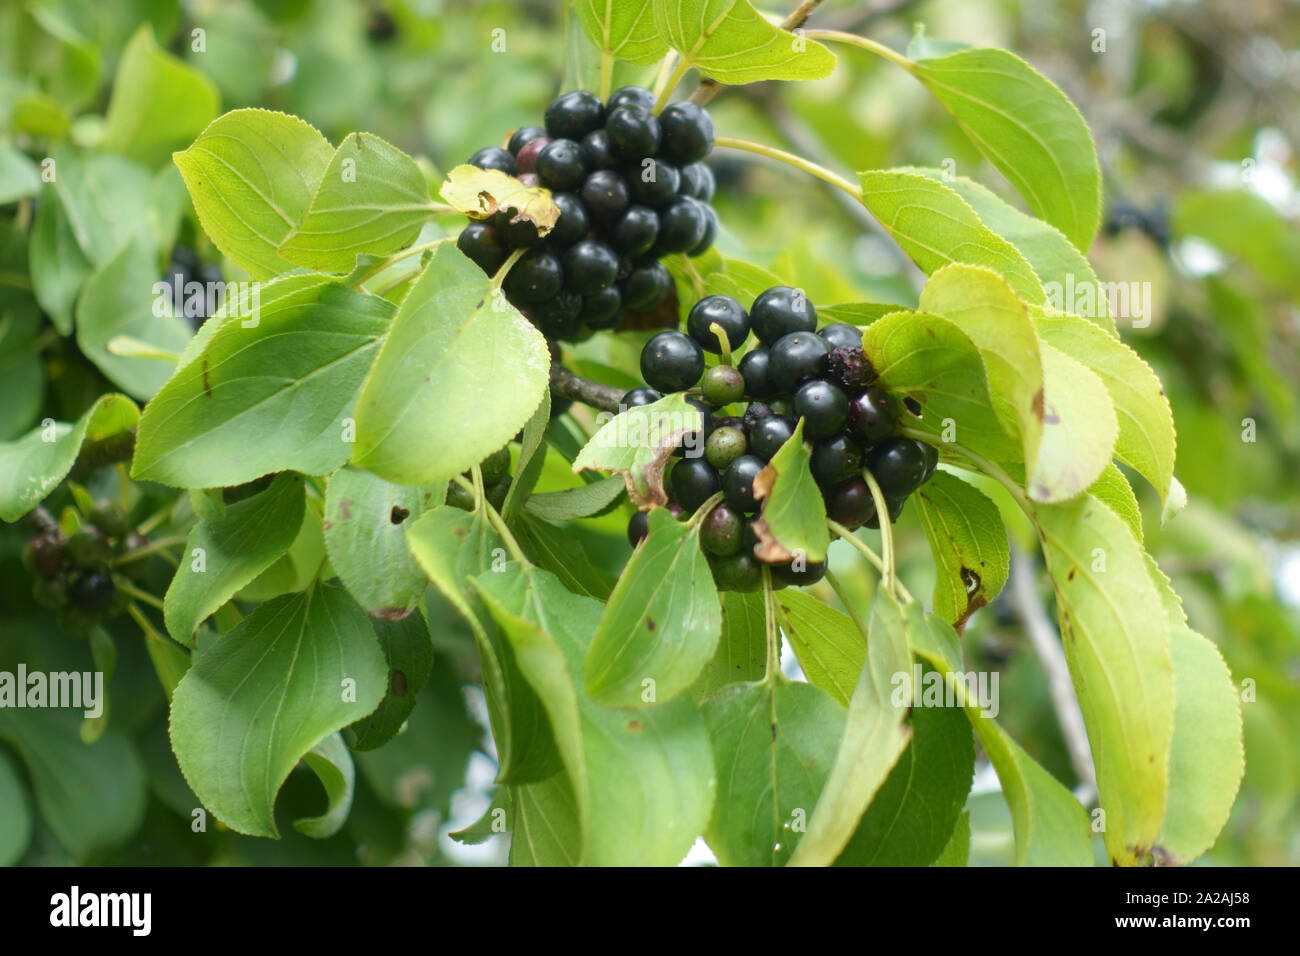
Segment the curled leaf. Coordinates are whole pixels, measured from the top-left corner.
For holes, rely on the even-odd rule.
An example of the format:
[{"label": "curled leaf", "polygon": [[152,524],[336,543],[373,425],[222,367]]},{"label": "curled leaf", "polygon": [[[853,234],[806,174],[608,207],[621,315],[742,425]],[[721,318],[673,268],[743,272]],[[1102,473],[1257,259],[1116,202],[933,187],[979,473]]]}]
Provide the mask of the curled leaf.
[{"label": "curled leaf", "polygon": [[554,226],[560,214],[559,208],[553,201],[550,190],[539,186],[530,186],[498,170],[482,169],[464,163],[451,170],[439,194],[458,211],[474,219],[486,219],[497,213],[508,209],[513,210],[511,222],[531,222],[535,224],[540,235],[546,235]]},{"label": "curled leaf", "polygon": [[601,427],[574,460],[573,470],[575,474],[585,470],[610,471],[623,475],[631,501],[642,510],[666,506],[668,498],[664,485],[664,469],[685,435],[699,432],[703,424],[699,410],[687,403],[683,393],[674,393],[652,404],[628,408]]}]

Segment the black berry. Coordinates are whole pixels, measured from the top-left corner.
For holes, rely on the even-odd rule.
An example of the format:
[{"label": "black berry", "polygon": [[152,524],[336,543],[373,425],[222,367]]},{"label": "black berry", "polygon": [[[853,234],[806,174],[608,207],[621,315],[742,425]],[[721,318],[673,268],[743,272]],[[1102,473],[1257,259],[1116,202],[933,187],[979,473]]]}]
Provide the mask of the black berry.
[{"label": "black berry", "polygon": [[672,287],[672,278],[666,267],[655,260],[635,267],[623,281],[621,289],[625,306],[632,309],[647,309],[655,307],[667,299]]},{"label": "black berry", "polygon": [[887,497],[894,498],[908,495],[924,482],[927,464],[927,457],[924,444],[906,437],[894,437],[885,440],[868,451],[866,464]]},{"label": "black berry", "polygon": [[649,405],[660,400],[664,396],[656,390],[646,386],[641,386],[625,393],[620,404],[628,408]]},{"label": "black berry", "polygon": [[713,174],[709,167],[701,163],[694,163],[682,167],[680,171],[681,175],[681,184],[679,188],[682,193],[707,202],[712,200],[716,187]]},{"label": "black berry", "polygon": [[534,172],[539,155],[553,140],[548,136],[542,135],[531,139],[520,148],[516,155],[516,161],[520,175]]},{"label": "black berry", "polygon": [[786,286],[777,286],[765,290],[756,298],[750,311],[751,325],[761,342],[771,345],[783,336],[794,332],[815,331],[817,323],[816,310],[801,290]]},{"label": "black berry", "polygon": [[826,561],[816,562],[810,562],[800,561],[800,567],[795,569],[793,562],[773,565],[771,571],[773,578],[782,585],[789,586],[809,586],[819,581],[825,576],[828,566]]},{"label": "black berry", "polygon": [[457,248],[474,262],[487,274],[494,274],[504,263],[508,255],[508,249],[493,226],[485,222],[471,222],[462,230],[457,239]]},{"label": "black berry", "polygon": [[748,514],[757,510],[759,502],[755,499],[753,485],[755,479],[765,466],[764,460],[750,453],[734,459],[723,474],[722,485],[728,503],[737,511]]},{"label": "black berry", "polygon": [[795,422],[784,416],[772,415],[757,422],[750,430],[749,442],[752,453],[765,460],[770,460],[791,437],[795,429]]},{"label": "black berry", "polygon": [[815,440],[829,437],[840,431],[846,424],[848,416],[848,399],[840,388],[823,380],[813,380],[799,387],[793,398],[795,415],[805,421],[804,434]]},{"label": "black berry", "polygon": [[545,112],[545,125],[547,133],[554,138],[580,139],[588,133],[602,125],[605,115],[604,107],[596,96],[586,91],[574,91],[562,95],[553,100]]},{"label": "black berry", "polygon": [[608,222],[618,219],[628,206],[629,196],[626,182],[623,177],[613,170],[598,170],[589,175],[583,184],[580,194],[591,218],[598,222]]},{"label": "black berry", "polygon": [[700,299],[691,309],[687,319],[687,332],[705,351],[716,354],[721,351],[717,337],[711,329],[713,322],[721,326],[731,349],[738,349],[749,336],[749,317],[743,306],[731,296],[716,294]]},{"label": "black berry", "polygon": [[508,447],[505,446],[488,456],[479,465],[484,484],[493,484],[509,474],[511,462],[511,455]]},{"label": "black berry", "polygon": [[580,315],[584,298],[578,293],[567,290],[562,290],[552,298],[534,306],[532,310],[533,322],[547,339],[573,340],[578,335],[582,322]]},{"label": "black berry", "polygon": [[604,129],[597,129],[585,135],[581,141],[581,148],[583,156],[588,168],[593,170],[610,169],[617,165],[617,160],[611,149],[608,135]]},{"label": "black berry", "polygon": [[646,159],[627,168],[625,172],[633,201],[650,206],[659,207],[673,200],[677,195],[681,175],[676,167],[657,159]]},{"label": "black berry", "polygon": [[725,591],[750,592],[758,590],[762,585],[762,566],[749,551],[743,550],[736,554],[726,557],[710,556],[709,561],[717,589]]},{"label": "black berry", "polygon": [[586,176],[586,165],[579,144],[569,139],[555,139],[544,147],[537,156],[534,168],[542,185],[554,191],[573,191],[580,187]]},{"label": "black berry", "polygon": [[553,200],[560,209],[560,215],[547,238],[550,243],[564,249],[584,238],[590,230],[590,223],[585,205],[576,194],[564,192],[553,193]]},{"label": "black berry", "polygon": [[638,106],[648,110],[652,110],[656,101],[654,94],[648,89],[642,87],[629,85],[620,88],[611,94],[607,103],[607,111],[611,112],[621,107],[628,106]]},{"label": "black berry", "polygon": [[857,444],[842,433],[815,443],[811,455],[810,470],[818,484],[827,487],[835,485],[842,480],[858,474],[862,467],[862,453]]},{"label": "black berry", "polygon": [[504,291],[511,300],[527,304],[540,303],[552,298],[562,289],[564,276],[559,259],[553,254],[543,248],[534,248],[525,253],[514,265],[506,276],[503,285]]},{"label": "black berry", "polygon": [[[769,368],[770,380],[776,391],[789,394],[804,379],[824,374],[828,351],[825,341],[808,330],[785,334],[771,346]],[[751,321],[755,318],[751,312]]]},{"label": "black berry", "polygon": [[717,214],[711,206],[701,203],[705,216],[705,227],[704,232],[699,242],[686,253],[691,257],[697,257],[707,251],[714,244],[719,226]]},{"label": "black berry", "polygon": [[604,329],[614,327],[620,315],[622,306],[622,295],[617,285],[610,285],[596,293],[585,296],[580,316],[581,321],[592,329]]},{"label": "black berry", "polygon": [[535,126],[526,126],[518,129],[510,137],[507,148],[510,153],[516,157],[523,146],[536,138],[545,136],[546,132],[543,128]]},{"label": "black berry", "polygon": [[874,518],[876,514],[874,499],[866,482],[859,476],[854,476],[839,483],[826,494],[826,509],[828,518],[851,530],[858,528]]},{"label": "black berry", "polygon": [[469,164],[482,169],[491,169],[498,170],[512,176],[518,172],[515,156],[500,147],[484,147],[473,154],[468,160]]},{"label": "black berry", "polygon": [[620,107],[609,114],[605,127],[611,150],[615,156],[626,161],[633,161],[652,156],[658,151],[660,143],[660,126],[658,120],[648,109],[633,105]]},{"label": "black berry", "polygon": [[660,212],[660,228],[655,250],[661,254],[690,251],[696,247],[704,237],[708,220],[703,206],[699,201],[687,196],[676,196]]},{"label": "black berry", "polygon": [[700,527],[701,544],[704,550],[712,554],[726,557],[737,553],[741,550],[743,526],[742,517],[725,503],[720,503],[709,512]]},{"label": "black berry", "polygon": [[657,239],[659,227],[658,215],[650,207],[639,205],[631,205],[623,214],[610,230],[610,241],[617,250],[628,255],[638,255],[651,249]]},{"label": "black berry", "polygon": [[644,380],[652,387],[662,393],[683,391],[697,384],[704,370],[704,355],[698,344],[680,331],[666,330],[656,334],[646,343],[641,354],[640,367]]},{"label": "black berry", "polygon": [[833,323],[818,330],[818,334],[825,340],[832,350],[840,347],[860,349],[862,341],[862,331],[858,327],[845,323]]},{"label": "black berry", "polygon": [[887,437],[895,430],[896,418],[892,400],[887,392],[877,387],[870,387],[850,400],[848,411],[850,429],[854,435],[866,442],[875,442]]},{"label": "black berry", "polygon": [[74,605],[81,610],[93,613],[105,610],[113,601],[116,591],[112,578],[108,573],[101,571],[89,571],[79,575],[72,581],[69,591],[69,595]]},{"label": "black berry", "polygon": [[770,352],[764,348],[757,348],[750,351],[741,358],[738,367],[745,381],[746,393],[750,398],[765,398],[770,396],[776,391],[770,376]]},{"label": "black berry", "polygon": [[565,280],[569,289],[582,295],[594,294],[607,287],[616,280],[618,268],[618,258],[606,244],[590,239],[583,239],[572,246],[563,254],[562,263]]},{"label": "black berry", "polygon": [[662,151],[667,158],[680,165],[698,162],[704,159],[713,148],[714,136],[714,126],[708,112],[698,105],[686,100],[668,106],[660,114],[659,121],[662,132]]},{"label": "black berry", "polygon": [[675,464],[670,475],[670,481],[673,497],[687,513],[693,513],[721,488],[719,474],[703,457],[682,459]]},{"label": "black berry", "polygon": [[648,523],[649,517],[648,512],[637,511],[630,520],[627,529],[627,536],[630,545],[634,548],[648,536]]},{"label": "black berry", "polygon": [[[886,502],[888,510],[889,519],[891,523],[896,522],[901,515],[906,501],[906,496],[901,496],[894,498],[886,496]],[[872,529],[879,529],[879,517],[878,513],[873,513],[872,517],[865,522],[865,527]]]}]

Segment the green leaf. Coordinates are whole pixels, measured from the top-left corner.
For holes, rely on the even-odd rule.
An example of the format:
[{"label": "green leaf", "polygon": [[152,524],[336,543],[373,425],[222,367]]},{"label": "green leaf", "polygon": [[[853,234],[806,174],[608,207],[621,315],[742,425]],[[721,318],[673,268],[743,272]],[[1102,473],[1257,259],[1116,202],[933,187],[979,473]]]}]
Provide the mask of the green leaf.
[{"label": "green leaf", "polygon": [[107,112],[101,146],[107,150],[124,154],[152,168],[164,163],[172,151],[198,135],[218,114],[220,97],[214,84],[202,73],[159,48],[154,38],[152,27],[146,23],[138,28],[127,45],[119,61]]},{"label": "green leaf", "polygon": [[576,798],[567,774],[560,772],[543,781],[510,787],[509,824],[511,835],[509,862],[510,866],[578,866],[581,858],[582,833]]},{"label": "green leaf", "polygon": [[752,682],[762,679],[766,669],[767,640],[764,601],[761,593],[720,592],[722,622],[720,639],[716,652],[692,688],[693,695],[699,702],[707,699],[729,684]]},{"label": "green leaf", "polygon": [[522,431],[519,454],[510,486],[500,512],[503,519],[509,524],[514,520],[521,507],[525,507],[545,464],[548,446],[546,442],[546,436],[550,423],[551,402],[549,389],[543,391],[542,399]]},{"label": "green leaf", "polygon": [[325,789],[328,803],[325,812],[318,816],[294,820],[293,827],[304,835],[317,839],[326,839],[337,833],[346,821],[351,809],[355,784],[355,768],[351,755],[337,732],[328,735],[302,756],[302,762],[315,773]]},{"label": "green leaf", "polygon": [[654,14],[654,0],[576,0],[575,11],[578,19],[586,33],[601,51],[616,59],[638,64],[649,64],[660,61],[669,47],[657,30]]},{"label": "green leaf", "polygon": [[19,860],[31,840],[33,823],[30,800],[16,766],[6,753],[0,751],[0,805],[6,809],[0,817],[0,866],[11,866]]},{"label": "green leaf", "polygon": [[1169,635],[1174,671],[1174,732],[1170,755],[1167,805],[1158,843],[1170,860],[1180,865],[1190,863],[1211,848],[1226,823],[1244,773],[1243,725],[1239,697],[1226,664],[1213,642],[1184,626],[1174,626]]},{"label": "green leaf", "polygon": [[20,439],[0,444],[0,520],[14,522],[43,501],[70,471],[84,442],[97,442],[119,435],[135,427],[140,414],[135,402],[121,394],[102,395],[73,425],[49,419]]},{"label": "green leaf", "polygon": [[1101,379],[1082,364],[1045,342],[1041,348],[1044,376],[1042,442],[1034,469],[1026,483],[1030,498],[1039,502],[1058,503],[1079,495],[1095,482],[1110,463],[1119,429],[1114,405]]},{"label": "green leaf", "polygon": [[581,543],[570,531],[537,519],[527,513],[518,517],[512,529],[522,550],[529,560],[559,577],[569,590],[604,601],[608,599],[615,582],[614,576],[602,568],[597,567],[588,556]]},{"label": "green leaf", "polygon": [[434,664],[434,651],[428,624],[422,614],[413,614],[399,621],[374,620],[372,624],[384,653],[389,669],[389,680],[386,694],[374,712],[348,728],[350,748],[354,750],[371,750],[384,744],[398,733],[414,709],[417,695],[428,681]]},{"label": "green leaf", "polygon": [[25,765],[41,817],[75,861],[84,861],[93,854],[125,844],[137,831],[144,820],[148,791],[143,763],[131,739],[116,727],[109,727],[93,745],[83,743],[78,729],[83,717],[79,711],[4,708],[0,710],[0,738],[8,742]]},{"label": "green leaf", "polygon": [[714,655],[722,629],[718,593],[699,538],[699,525],[679,523],[665,508],[650,512],[648,536],[636,549],[610,595],[584,662],[585,692],[596,702],[609,707],[642,708],[667,701],[687,690]]},{"label": "green leaf", "polygon": [[152,253],[161,243],[153,212],[154,182],[148,171],[138,164],[119,156],[99,153],[84,154],[69,148],[58,148],[53,155],[55,175],[53,189],[66,214],[69,226],[80,248],[92,264],[101,265],[117,254],[125,242],[134,237],[140,239]]},{"label": "green leaf", "polygon": [[406,525],[426,511],[444,504],[446,483],[421,486],[397,486],[367,472],[345,467],[331,476],[325,495],[324,540],[331,564],[350,593],[372,616],[397,621],[414,611],[426,587],[425,576],[409,552],[404,534]]},{"label": "green leaf", "polygon": [[553,523],[558,523],[589,516],[601,511],[618,499],[625,489],[625,482],[620,477],[611,477],[578,487],[532,495],[527,500],[523,508],[531,515]]},{"label": "green leaf", "polygon": [[782,631],[789,641],[802,670],[810,682],[827,691],[841,704],[848,707],[866,657],[866,644],[861,633],[849,617],[802,590],[788,589],[778,592],[776,599]]},{"label": "green leaf", "polygon": [[535,782],[554,774],[560,761],[547,712],[517,663],[511,645],[484,608],[472,579],[476,576],[500,573],[506,566],[504,545],[482,514],[470,514],[448,505],[425,513],[406,528],[408,548],[433,585],[466,621],[475,637],[491,726],[499,757],[499,781],[514,783]]},{"label": "green leaf", "polygon": [[172,701],[170,736],[179,765],[193,791],[219,820],[242,834],[279,838],[273,810],[276,795],[295,764],[329,735],[373,711],[383,697],[388,670],[367,616],[341,588],[319,587],[308,592],[281,597],[260,606],[221,639],[196,654],[192,666],[177,687]]},{"label": "green leaf", "polygon": [[912,420],[913,427],[932,433],[938,445],[951,426],[956,428],[962,445],[996,461],[1021,461],[1023,454],[1021,443],[1005,432],[992,405],[982,356],[968,335],[951,320],[925,313],[904,311],[889,314],[864,329],[863,348],[877,371],[881,385],[900,401],[910,397],[921,406],[921,418]]},{"label": "green leaf", "polygon": [[970,676],[963,673],[960,641],[950,624],[933,615],[926,615],[926,626],[914,632],[916,654],[942,673],[956,695],[999,777],[1004,797],[1010,809],[1015,836],[1015,861],[1018,866],[1092,866],[1094,862],[1088,816],[1073,794],[1031,757],[989,716],[983,713],[979,703],[965,694],[966,683],[955,678]]},{"label": "green leaf", "polygon": [[954,117],[972,141],[1023,196],[1035,214],[1060,229],[1079,250],[1087,251],[1101,220],[1101,174],[1095,147],[1083,116],[1058,87],[1014,53],[996,48],[971,48],[917,61],[911,70]]},{"label": "green leaf", "polygon": [[266,279],[288,271],[294,266],[278,254],[278,247],[306,216],[314,193],[335,151],[319,132],[299,118],[272,111],[251,108],[231,111],[214,120],[189,148],[172,156],[184,179],[202,227],[217,248],[256,279]]},{"label": "green leaf", "polygon": [[[175,356],[183,350],[192,334],[185,320],[173,314],[169,303],[162,307],[153,289],[157,273],[150,252],[139,239],[131,239],[85,281],[76,310],[77,342],[83,353],[119,388],[139,399],[149,399],[169,380],[175,368]],[[111,350],[110,343],[123,335],[174,356],[169,359],[123,355]]]},{"label": "green leaf", "polygon": [[164,617],[169,634],[178,642],[191,648],[199,625],[280,558],[294,542],[304,521],[304,480],[296,474],[281,474],[262,492],[229,505],[220,517],[200,519],[189,532],[182,560],[164,598]]},{"label": "green leaf", "polygon": [[777,563],[801,556],[809,563],[825,561],[830,541],[823,498],[810,470],[810,454],[803,442],[803,419],[799,419],[793,433],[754,479],[754,496],[761,501],[761,511],[752,526],[758,540],[753,553],[763,561]]},{"label": "green leaf", "polygon": [[1113,401],[1118,425],[1114,451],[1117,458],[1148,479],[1164,502],[1170,497],[1176,453],[1176,437],[1171,408],[1160,381],[1147,363],[1126,343],[1099,330],[1095,325],[1069,315],[1047,315],[1036,320],[1041,339],[1086,366],[1100,378]]},{"label": "green leaf", "polygon": [[37,309],[19,306],[0,317],[0,441],[13,439],[27,431],[40,413],[46,394],[46,374],[42,357],[36,346],[36,337],[42,323]]},{"label": "green leaf", "polygon": [[[1105,295],[1096,295],[1100,287],[1098,277],[1084,254],[1055,226],[1020,211],[982,184],[965,177],[947,175],[939,169],[919,168],[915,171],[944,182],[972,207],[985,226],[1010,243],[1025,257],[1042,283],[1049,302],[1058,312],[1075,313],[1076,307],[1086,302],[1091,306],[1080,314],[1112,335],[1116,334],[1115,320],[1109,313],[1109,302]],[[1082,300],[1080,292],[1091,297]]]},{"label": "green leaf", "polygon": [[1112,462],[1088,489],[1088,493],[1106,504],[1123,519],[1139,545],[1143,542],[1144,531],[1139,506],[1132,488],[1123,472]]},{"label": "green leaf", "polygon": [[[1005,432],[1020,437],[1024,462],[1037,462],[1044,429],[1044,374],[1040,343],[1027,309],[1001,277],[982,267],[954,263],[935,272],[921,293],[920,310],[944,316],[954,322],[979,349],[986,371],[990,399]],[[961,419],[956,422],[957,441],[963,443]]]},{"label": "green leaf", "polygon": [[385,256],[413,242],[434,209],[425,175],[407,154],[372,134],[352,133],[338,147],[319,181],[305,217],[279,246],[278,253],[286,260],[309,269],[341,273],[351,272],[360,254]]},{"label": "green leaf", "polygon": [[38,168],[22,151],[8,143],[0,143],[0,205],[10,205],[21,199],[34,196],[41,190],[41,180]]},{"label": "green leaf", "polygon": [[971,834],[970,823],[970,811],[963,811],[960,816],[947,845],[929,866],[936,867],[963,867],[968,866]]},{"label": "green leaf", "polygon": [[705,703],[703,711],[713,749],[719,788],[705,839],[723,866],[783,866],[793,855],[834,762],[837,744],[846,720],[845,709],[826,692],[810,684],[777,679],[771,683],[733,684]]},{"label": "green leaf", "polygon": [[761,16],[747,0],[653,0],[657,32],[681,55],[679,69],[692,65],[719,82],[733,85],[768,80],[806,80],[826,77],[833,71],[837,58],[822,45],[774,26]]},{"label": "green leaf", "polygon": [[652,866],[677,864],[709,822],[715,786],[712,754],[702,716],[688,696],[635,712],[606,709],[587,698],[583,691],[583,660],[602,612],[599,602],[570,593],[548,572],[511,565],[505,574],[484,575],[477,580],[485,600],[514,645],[520,665],[548,709],[576,801],[582,829],[582,863],[593,866],[624,865]]},{"label": "green leaf", "polygon": [[973,613],[993,600],[1001,591],[1007,580],[1009,565],[1009,545],[1001,514],[994,502],[973,486],[950,473],[939,471],[916,492],[918,508],[936,566],[933,606],[934,613],[960,629]]},{"label": "green leaf", "polygon": [[901,608],[890,593],[879,591],[873,601],[869,627],[867,656],[850,700],[847,722],[834,759],[834,764],[808,824],[808,829],[789,865],[806,866],[829,865],[840,855],[856,830],[863,815],[908,744],[912,732],[905,721],[910,700],[898,701],[895,675],[911,675],[910,633],[923,619],[923,613],[916,603]]},{"label": "green leaf", "polygon": [[34,295],[61,335],[71,334],[74,324],[74,307],[83,283],[93,270],[92,263],[78,243],[67,214],[53,187],[46,186],[38,203],[31,237],[30,253],[30,272]]},{"label": "green leaf", "polygon": [[351,462],[398,484],[425,484],[456,476],[509,442],[530,418],[548,385],[550,358],[543,335],[514,308],[492,292],[490,280],[449,241],[436,247],[427,267],[403,301],[366,382],[357,406],[357,439]]},{"label": "green leaf", "polygon": [[602,425],[586,444],[573,462],[572,471],[576,474],[584,470],[616,472],[624,476],[630,500],[639,508],[666,507],[668,497],[663,485],[664,468],[685,435],[699,431],[702,426],[702,417],[698,409],[687,403],[685,393],[673,393],[649,405],[628,408]]},{"label": "green leaf", "polygon": [[971,728],[961,709],[927,705],[912,708],[911,720],[912,739],[878,793],[835,865],[845,866],[913,866],[933,864],[942,853],[958,823],[972,783],[975,757]]},{"label": "green leaf", "polygon": [[312,475],[330,474],[346,462],[350,449],[348,442],[358,392],[389,324],[394,306],[379,298],[331,284],[296,290],[250,319],[226,322],[215,331],[200,355],[182,366],[149,403],[142,418],[131,476],[181,487],[207,487],[236,485],[274,471],[293,470]]},{"label": "green leaf", "polygon": [[238,600],[262,602],[287,594],[303,592],[313,585],[326,562],[326,553],[318,501],[309,499],[296,535],[285,553],[235,595]]},{"label": "green leaf", "polygon": [[1039,304],[1045,300],[1045,292],[1031,265],[1014,246],[984,225],[975,211],[953,189],[922,174],[905,170],[859,172],[863,203],[881,223],[909,257],[928,275],[953,262],[982,266],[997,272],[1026,303]]},{"label": "green leaf", "polygon": [[1162,598],[1147,570],[1146,557],[1121,518],[1098,500],[1086,495],[1064,505],[1036,507],[1036,519],[1055,593],[1065,653],[1086,725],[1096,768],[1101,807],[1106,813],[1105,845],[1114,864],[1130,864],[1148,852],[1156,841],[1165,810],[1170,742],[1173,734],[1174,676]]}]

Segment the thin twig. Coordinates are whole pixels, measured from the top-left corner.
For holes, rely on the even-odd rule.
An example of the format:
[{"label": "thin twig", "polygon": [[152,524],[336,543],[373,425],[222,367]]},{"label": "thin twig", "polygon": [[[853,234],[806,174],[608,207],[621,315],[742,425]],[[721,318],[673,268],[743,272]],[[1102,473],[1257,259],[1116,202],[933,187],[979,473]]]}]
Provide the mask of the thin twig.
[{"label": "thin twig", "polygon": [[557,361],[552,363],[550,373],[550,387],[553,393],[605,411],[618,412],[625,390],[617,387],[585,379],[568,370]]}]

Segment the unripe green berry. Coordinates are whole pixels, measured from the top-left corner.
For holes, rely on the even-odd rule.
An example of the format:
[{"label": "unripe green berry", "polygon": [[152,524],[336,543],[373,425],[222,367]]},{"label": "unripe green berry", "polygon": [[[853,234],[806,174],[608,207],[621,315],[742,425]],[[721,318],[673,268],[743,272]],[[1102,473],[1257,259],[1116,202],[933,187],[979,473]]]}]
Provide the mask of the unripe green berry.
[{"label": "unripe green berry", "polygon": [[742,429],[729,426],[714,429],[706,442],[705,453],[707,461],[721,473],[729,464],[748,450],[747,440]]},{"label": "unripe green berry", "polygon": [[720,365],[708,369],[703,376],[702,391],[704,399],[716,408],[742,400],[745,392],[745,382],[738,370],[731,366]]}]

